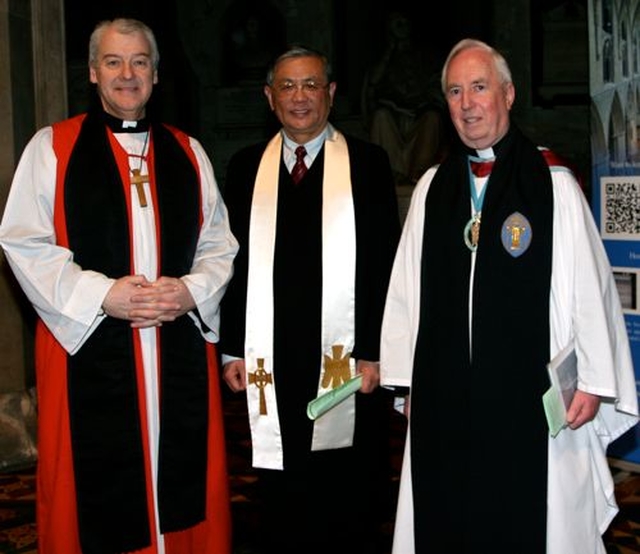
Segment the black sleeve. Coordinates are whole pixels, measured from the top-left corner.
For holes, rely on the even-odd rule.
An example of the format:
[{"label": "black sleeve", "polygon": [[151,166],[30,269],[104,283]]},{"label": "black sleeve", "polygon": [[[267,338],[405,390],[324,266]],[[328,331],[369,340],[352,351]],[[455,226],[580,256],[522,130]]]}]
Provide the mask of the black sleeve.
[{"label": "black sleeve", "polygon": [[230,227],[239,244],[239,250],[234,262],[234,272],[221,303],[221,315],[219,351],[223,354],[244,358],[245,327],[248,257],[249,227],[252,195],[259,157],[258,152],[254,147],[240,151],[231,158],[228,165],[225,179],[224,200],[228,210]]},{"label": "black sleeve", "polygon": [[375,361],[379,359],[380,333],[385,300],[392,266],[400,234],[400,223],[395,186],[387,152],[380,147],[367,143],[356,143],[352,157],[352,181],[356,219],[357,246],[356,281],[356,331],[353,358]]}]

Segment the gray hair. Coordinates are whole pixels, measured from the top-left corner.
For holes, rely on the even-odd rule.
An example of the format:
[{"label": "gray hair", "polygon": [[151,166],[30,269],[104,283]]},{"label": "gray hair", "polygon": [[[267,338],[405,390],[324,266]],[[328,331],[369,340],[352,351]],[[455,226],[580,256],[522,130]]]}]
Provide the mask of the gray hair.
[{"label": "gray hair", "polygon": [[294,45],[275,59],[271,64],[267,72],[266,81],[269,86],[273,86],[273,81],[276,68],[279,64],[289,59],[304,57],[311,57],[319,59],[323,66],[324,75],[328,83],[331,79],[331,74],[332,70],[331,65],[326,55],[316,50],[300,45]]},{"label": "gray hair", "polygon": [[89,65],[94,68],[98,63],[98,54],[99,44],[106,30],[110,28],[114,28],[116,32],[126,35],[136,33],[142,33],[148,41],[150,48],[150,55],[153,69],[157,70],[160,58],[156,39],[152,30],[144,23],[138,20],[129,18],[118,18],[111,20],[105,20],[98,23],[91,35],[89,43]]},{"label": "gray hair", "polygon": [[458,42],[452,49],[446,59],[443,68],[441,76],[441,89],[446,96],[447,90],[447,76],[449,66],[454,57],[463,51],[471,49],[480,49],[490,54],[494,62],[495,67],[500,77],[502,84],[512,83],[512,75],[508,63],[502,54],[486,43],[480,40],[469,38],[465,38]]}]

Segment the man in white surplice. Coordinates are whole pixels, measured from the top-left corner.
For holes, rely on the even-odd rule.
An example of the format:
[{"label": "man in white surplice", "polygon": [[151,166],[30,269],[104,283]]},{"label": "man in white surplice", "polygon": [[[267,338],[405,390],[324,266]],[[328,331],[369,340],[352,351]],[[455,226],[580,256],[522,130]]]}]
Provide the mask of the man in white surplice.
[{"label": "man in white surplice", "polygon": [[[394,554],[434,551],[443,546],[451,553],[605,554],[601,537],[617,511],[613,483],[605,456],[608,445],[637,422],[638,412],[634,376],[625,324],[612,272],[585,197],[572,173],[547,150],[535,148],[510,121],[509,113],[516,94],[505,58],[484,43],[466,39],[454,47],[444,65],[442,85],[457,132],[463,144],[440,165],[427,170],[414,192],[394,265],[384,314],[381,350],[381,384],[411,388],[405,407],[409,420],[394,538]],[[553,439],[547,431],[541,396],[549,385],[545,363],[571,343],[578,358],[578,388],[567,414],[568,426]],[[488,176],[472,173],[474,162],[494,162]]]}]

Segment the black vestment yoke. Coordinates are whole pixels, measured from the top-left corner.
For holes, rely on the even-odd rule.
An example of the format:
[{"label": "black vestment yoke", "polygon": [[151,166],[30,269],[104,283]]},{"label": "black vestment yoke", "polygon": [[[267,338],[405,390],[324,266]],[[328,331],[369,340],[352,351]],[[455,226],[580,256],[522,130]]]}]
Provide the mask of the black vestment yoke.
[{"label": "black vestment yoke", "polygon": [[[549,359],[549,300],[551,277],[553,198],[550,171],[540,151],[514,127],[494,149],[497,158],[486,188],[472,291],[472,349],[469,340],[469,288],[472,254],[463,241],[463,230],[470,217],[470,189],[467,151],[454,151],[437,170],[426,197],[421,286],[421,316],[414,362],[411,410],[411,438],[416,552],[438,552],[446,544],[446,553],[539,554],[545,549],[547,430],[541,397],[549,385],[545,366]],[[509,254],[501,242],[501,231],[508,217],[517,212],[528,218],[533,236],[529,248],[518,258]]]}]

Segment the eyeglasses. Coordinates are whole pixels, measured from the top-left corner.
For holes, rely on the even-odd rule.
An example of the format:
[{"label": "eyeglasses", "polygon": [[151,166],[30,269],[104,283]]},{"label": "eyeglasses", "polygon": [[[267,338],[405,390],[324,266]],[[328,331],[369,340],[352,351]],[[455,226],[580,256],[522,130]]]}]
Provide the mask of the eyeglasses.
[{"label": "eyeglasses", "polygon": [[298,90],[311,95],[316,94],[330,86],[327,84],[321,85],[313,79],[308,79],[298,82],[287,80],[283,81],[273,86],[277,93],[284,96],[288,96],[293,94]]}]

